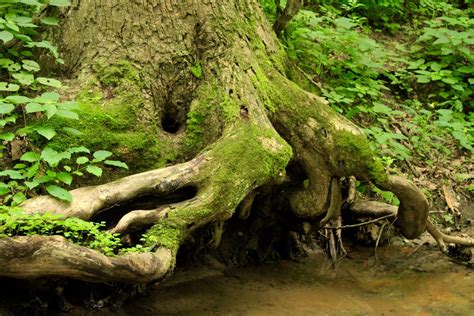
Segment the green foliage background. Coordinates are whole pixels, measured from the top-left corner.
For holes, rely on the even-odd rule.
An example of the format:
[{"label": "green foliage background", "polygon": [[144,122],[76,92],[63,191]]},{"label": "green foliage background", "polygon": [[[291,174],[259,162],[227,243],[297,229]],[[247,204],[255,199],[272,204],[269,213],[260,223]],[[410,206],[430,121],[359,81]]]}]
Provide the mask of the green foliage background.
[{"label": "green foliage background", "polygon": [[[378,1],[368,0],[350,0],[340,1],[322,0],[309,2],[289,24],[282,37],[290,57],[296,65],[310,75],[319,86],[307,82],[306,87],[327,97],[334,109],[366,127],[366,132],[386,157],[386,162],[410,160],[413,155],[425,158],[439,154],[451,157],[454,151],[473,152],[473,110],[474,59],[473,55],[474,29],[473,9],[465,1],[446,1],[424,0],[413,1],[393,0]],[[271,0],[260,0],[262,7],[271,20],[275,20],[275,2]],[[393,122],[399,125],[395,130]]]}]

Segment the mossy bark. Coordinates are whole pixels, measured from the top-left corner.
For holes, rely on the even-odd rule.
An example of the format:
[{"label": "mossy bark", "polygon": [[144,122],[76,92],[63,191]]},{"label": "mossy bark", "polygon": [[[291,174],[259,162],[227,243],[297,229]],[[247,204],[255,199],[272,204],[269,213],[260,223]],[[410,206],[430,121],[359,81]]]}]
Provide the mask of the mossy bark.
[{"label": "mossy bark", "polygon": [[[100,185],[72,190],[74,201],[68,204],[44,196],[26,201],[21,207],[30,212],[55,212],[88,220],[101,213],[114,212],[114,205],[127,203],[145,195],[158,196],[154,206],[144,209],[136,208],[121,217],[111,231],[124,234],[138,227],[146,230],[146,244],[153,252],[107,259],[84,250],[85,259],[71,265],[71,258],[80,248],[64,240],[38,237],[34,240],[37,250],[26,261],[23,254],[14,255],[14,248],[23,247],[29,237],[1,240],[0,253],[10,253],[7,261],[0,259],[0,275],[20,277],[65,276],[97,281],[114,280],[128,266],[119,281],[136,282],[150,282],[160,278],[173,269],[176,252],[189,235],[198,228],[212,222],[222,223],[232,216],[240,204],[245,213],[250,212],[255,190],[265,185],[278,185],[285,181],[288,162],[299,164],[305,176],[285,195],[291,212],[303,219],[317,219],[336,207],[331,200],[341,203],[338,181],[343,177],[355,176],[392,190],[401,198],[405,216],[398,222],[407,236],[414,237],[423,232],[429,207],[421,194],[422,203],[406,202],[406,198],[419,200],[421,193],[415,188],[386,174],[375,153],[371,152],[367,140],[359,128],[333,111],[323,99],[305,91],[287,78],[288,67],[285,54],[255,0],[203,1],[185,0],[113,1],[103,0],[75,1],[64,14],[63,32],[55,37],[64,55],[72,93],[78,96],[87,119],[82,123],[86,137],[81,140],[93,146],[107,136],[101,144],[118,149],[118,154],[131,164],[138,161],[141,169],[169,166],[141,173]],[[194,188],[195,195],[171,204],[159,199],[185,188]],[[21,267],[34,267],[34,273],[21,274]],[[48,253],[56,254],[45,262]],[[146,267],[142,272],[135,267]]]}]

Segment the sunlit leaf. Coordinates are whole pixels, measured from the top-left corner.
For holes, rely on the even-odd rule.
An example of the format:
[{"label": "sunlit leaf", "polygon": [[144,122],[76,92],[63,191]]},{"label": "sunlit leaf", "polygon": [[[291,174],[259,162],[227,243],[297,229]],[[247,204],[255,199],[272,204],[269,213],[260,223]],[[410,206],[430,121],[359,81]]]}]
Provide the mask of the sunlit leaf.
[{"label": "sunlit leaf", "polygon": [[47,192],[52,196],[57,198],[68,202],[72,202],[72,198],[73,198],[70,192],[68,191],[67,190],[55,185],[50,185],[46,187]]}]

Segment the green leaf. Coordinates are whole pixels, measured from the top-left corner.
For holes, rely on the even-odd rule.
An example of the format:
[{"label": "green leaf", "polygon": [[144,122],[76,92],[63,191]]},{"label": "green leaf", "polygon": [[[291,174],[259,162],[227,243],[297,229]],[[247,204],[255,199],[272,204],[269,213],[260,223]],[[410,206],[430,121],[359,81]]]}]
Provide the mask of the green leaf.
[{"label": "green leaf", "polygon": [[7,176],[12,179],[15,180],[19,180],[24,179],[24,178],[23,174],[19,171],[13,170],[5,170],[0,172],[0,176]]},{"label": "green leaf", "polygon": [[61,160],[66,159],[70,159],[71,155],[70,153],[66,152],[59,153],[53,149],[47,147],[42,151],[41,155],[41,159],[48,163],[49,166],[54,168],[58,165]]},{"label": "green leaf", "polygon": [[56,135],[56,131],[54,129],[46,127],[39,127],[35,129],[38,133],[39,134],[49,140],[50,140]]},{"label": "green leaf", "polygon": [[6,67],[7,69],[10,73],[15,72],[17,72],[21,70],[21,65],[17,63],[13,63],[15,64],[11,64]]},{"label": "green leaf", "polygon": [[21,192],[19,192],[15,194],[12,199],[13,201],[13,205],[18,205],[25,201],[26,200],[26,196]]},{"label": "green leaf", "polygon": [[82,157],[78,157],[76,160],[76,162],[78,165],[82,165],[85,164],[89,162],[89,158],[88,158],[84,156],[80,156]]},{"label": "green leaf", "polygon": [[12,77],[17,80],[20,84],[29,86],[30,85],[34,83],[34,79],[35,80],[33,75],[27,72],[23,71],[20,71],[22,72],[12,74]]},{"label": "green leaf", "polygon": [[45,105],[36,103],[28,103],[25,108],[27,114],[28,113],[42,112],[45,111],[47,109]]},{"label": "green leaf", "polygon": [[67,172],[61,172],[57,174],[57,179],[64,183],[68,185],[71,185],[73,179],[71,175]]},{"label": "green leaf", "polygon": [[63,130],[68,134],[72,136],[79,136],[83,134],[83,133],[76,129],[69,127],[64,127]]},{"label": "green leaf", "polygon": [[38,171],[40,166],[40,162],[35,162],[26,172],[25,176],[28,180],[36,175]]},{"label": "green leaf", "polygon": [[58,186],[54,185],[50,185],[46,187],[47,192],[52,196],[61,200],[67,201],[68,202],[72,202],[72,196],[70,192]]},{"label": "green leaf", "polygon": [[53,6],[64,7],[66,6],[70,6],[70,1],[68,0],[49,0],[49,4]]},{"label": "green leaf", "polygon": [[101,177],[102,173],[103,172],[101,168],[94,165],[89,165],[86,167],[86,171],[96,176],[97,177]]},{"label": "green leaf", "polygon": [[437,40],[433,42],[433,45],[442,44],[448,44],[450,43],[450,39],[445,35],[443,34],[439,34]]},{"label": "green leaf", "polygon": [[1,31],[0,34],[0,40],[1,40],[5,43],[6,43],[13,39],[14,37],[12,33],[8,31]]},{"label": "green leaf", "polygon": [[8,96],[5,100],[9,101],[10,103],[17,104],[22,104],[27,103],[31,101],[30,98],[20,95],[15,95],[13,96]]},{"label": "green leaf", "polygon": [[10,189],[8,185],[2,182],[0,182],[0,195],[5,195],[9,193],[10,191]]},{"label": "green leaf", "polygon": [[0,82],[0,91],[16,92],[17,91],[21,88],[20,87],[19,85],[6,82]]},{"label": "green leaf", "polygon": [[95,159],[93,160],[96,162],[104,161],[104,160],[113,155],[112,152],[101,150],[100,151],[96,151],[93,155]]},{"label": "green leaf", "polygon": [[87,148],[82,146],[80,147],[73,147],[68,149],[68,152],[72,154],[77,153],[90,153],[90,150]]},{"label": "green leaf", "polygon": [[127,169],[129,169],[126,163],[120,161],[112,160],[106,160],[105,159],[104,164],[121,168],[129,170]]},{"label": "green leaf", "polygon": [[11,59],[1,58],[0,59],[0,66],[2,67],[9,66],[9,65],[14,63]]},{"label": "green leaf", "polygon": [[64,102],[57,104],[58,109],[63,110],[68,110],[72,111],[77,109],[78,107],[78,102],[74,101],[67,101],[65,102]]},{"label": "green leaf", "polygon": [[46,92],[41,95],[41,96],[34,99],[33,101],[40,103],[54,103],[58,101],[60,97],[60,95],[56,92]]},{"label": "green leaf", "polygon": [[57,110],[56,115],[62,117],[70,119],[79,120],[79,117],[77,113],[72,111],[66,110]]},{"label": "green leaf", "polygon": [[429,83],[431,81],[430,77],[423,75],[419,75],[415,76],[417,77],[417,82],[420,83]]},{"label": "green leaf", "polygon": [[39,64],[35,61],[31,60],[23,60],[22,63],[23,63],[22,67],[26,70],[28,71],[35,72],[39,71],[41,69]]},{"label": "green leaf", "polygon": [[14,105],[1,102],[0,103],[0,115],[2,115],[10,113],[15,109],[15,107]]},{"label": "green leaf", "polygon": [[11,141],[15,138],[15,135],[13,133],[9,132],[9,133],[0,134],[0,140]]},{"label": "green leaf", "polygon": [[57,48],[48,41],[43,41],[39,42],[29,42],[24,46],[31,48],[35,47],[48,49],[55,58],[58,58],[59,56],[57,49]]},{"label": "green leaf", "polygon": [[23,154],[20,159],[21,161],[34,162],[39,161],[40,159],[40,154],[33,152],[28,152],[24,154]]},{"label": "green leaf", "polygon": [[20,2],[24,4],[34,6],[38,6],[42,4],[40,3],[36,0],[20,0]]},{"label": "green leaf", "polygon": [[59,20],[55,18],[51,17],[45,17],[41,19],[41,22],[46,25],[57,25],[59,24]]},{"label": "green leaf", "polygon": [[42,176],[38,179],[36,180],[41,184],[42,184],[50,182],[54,179],[49,176],[45,175],[43,176]]},{"label": "green leaf", "polygon": [[393,110],[390,108],[381,103],[377,102],[374,102],[374,105],[372,109],[374,112],[379,113],[390,114]]},{"label": "green leaf", "polygon": [[32,181],[25,181],[25,185],[31,190],[39,186],[41,184],[38,181],[34,180]]},{"label": "green leaf", "polygon": [[448,77],[446,78],[442,78],[441,81],[448,84],[452,85],[457,83],[458,81],[458,79],[454,77]]},{"label": "green leaf", "polygon": [[57,111],[57,107],[53,104],[47,104],[45,105],[46,109],[46,112],[48,120],[56,114],[58,110]]},{"label": "green leaf", "polygon": [[60,81],[52,78],[38,77],[36,80],[41,84],[48,86],[50,86],[56,88],[61,88],[62,84]]}]

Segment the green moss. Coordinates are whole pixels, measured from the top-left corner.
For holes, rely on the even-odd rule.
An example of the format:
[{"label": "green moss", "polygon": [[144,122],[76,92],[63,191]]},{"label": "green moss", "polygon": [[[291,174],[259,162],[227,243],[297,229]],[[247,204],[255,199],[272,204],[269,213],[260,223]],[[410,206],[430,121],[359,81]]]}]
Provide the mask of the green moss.
[{"label": "green moss", "polygon": [[186,209],[187,208],[176,210],[169,214],[169,220],[176,221],[174,222],[182,223],[182,226],[185,226],[189,224],[199,222],[200,219],[209,218],[213,213],[212,209],[205,207],[200,208]]},{"label": "green moss", "polygon": [[333,162],[338,164],[337,168],[342,169],[344,174],[349,175],[349,174],[360,175],[361,178],[370,178],[367,180],[373,180],[377,182],[382,182],[387,180],[387,175],[382,161],[374,151],[370,147],[369,141],[363,136],[354,135],[354,134],[347,131],[339,131],[335,136],[336,145],[335,146],[337,161]]},{"label": "green moss", "polygon": [[97,78],[102,85],[116,87],[122,85],[126,82],[129,82],[135,84],[139,84],[142,88],[144,83],[141,83],[140,77],[138,72],[127,60],[122,60],[113,65],[103,62],[99,62],[94,65],[93,68],[96,73]]},{"label": "green moss", "polygon": [[183,233],[182,226],[173,222],[173,221],[168,219],[158,223],[148,230],[144,237],[145,239],[145,247],[152,247],[159,246],[167,248],[175,253],[178,251],[179,247],[184,235]]},{"label": "green moss", "polygon": [[187,124],[185,143],[189,150],[193,150],[198,146],[202,145],[204,130],[204,125],[203,125],[205,118],[205,114],[201,112],[195,110],[188,112],[186,124]]},{"label": "green moss", "polygon": [[267,76],[264,73],[260,67],[254,67],[255,76],[252,79],[254,85],[256,89],[261,92],[264,98],[264,103],[266,108],[271,112],[275,112],[276,110],[275,106],[272,100],[272,97],[275,93],[280,94],[275,88],[276,86],[269,81]]},{"label": "green moss", "polygon": [[185,143],[188,154],[196,153],[204,148],[208,144],[216,140],[225,125],[238,118],[239,108],[235,101],[231,99],[225,91],[219,90],[221,85],[217,82],[212,82],[204,86],[200,86],[195,99],[191,104],[190,110],[187,115]]},{"label": "green moss", "polygon": [[[242,184],[242,188],[250,186],[244,181],[253,181],[262,184],[270,178],[268,177],[278,178],[280,173],[283,172],[292,155],[291,147],[272,130],[260,126],[247,124],[246,122],[241,122],[232,129],[237,134],[235,137],[228,135],[213,148],[214,156],[218,161],[226,161],[227,163],[220,166],[218,171],[217,178],[224,182],[228,183],[230,176],[236,176]],[[231,181],[232,185],[237,184]]]}]

